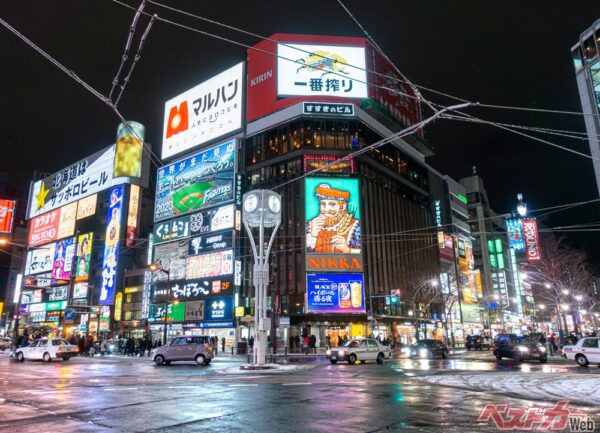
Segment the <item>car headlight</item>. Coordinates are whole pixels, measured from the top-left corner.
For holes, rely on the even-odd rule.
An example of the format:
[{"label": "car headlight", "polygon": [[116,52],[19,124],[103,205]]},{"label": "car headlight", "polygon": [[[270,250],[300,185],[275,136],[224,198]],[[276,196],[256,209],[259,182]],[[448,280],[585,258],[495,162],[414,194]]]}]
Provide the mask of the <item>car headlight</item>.
[{"label": "car headlight", "polygon": [[327,350],[326,353],[327,356],[331,355],[331,351],[329,350]]},{"label": "car headlight", "polygon": [[529,349],[527,347],[523,346],[519,346],[517,347],[520,352],[529,352]]},{"label": "car headlight", "polygon": [[420,349],[419,352],[419,356],[422,357],[427,357],[428,355],[428,350],[424,349]]},{"label": "car headlight", "polygon": [[111,344],[110,346],[109,344],[109,349],[112,350],[114,350],[115,346]]},{"label": "car headlight", "polygon": [[409,348],[403,348],[402,351],[402,353],[409,354],[411,353],[411,349]]},{"label": "car headlight", "polygon": [[546,349],[545,347],[541,347],[539,348],[540,352],[544,353],[545,351],[546,353]]},{"label": "car headlight", "polygon": [[339,356],[344,356],[345,355],[345,351],[344,350],[340,350],[342,351],[339,351]]}]

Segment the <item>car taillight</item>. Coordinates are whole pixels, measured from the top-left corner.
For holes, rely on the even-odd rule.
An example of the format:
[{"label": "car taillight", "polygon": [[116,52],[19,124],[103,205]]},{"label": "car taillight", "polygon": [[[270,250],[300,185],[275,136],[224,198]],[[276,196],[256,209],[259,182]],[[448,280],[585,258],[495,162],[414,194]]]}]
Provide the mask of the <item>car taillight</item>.
[{"label": "car taillight", "polygon": [[204,348],[208,350],[210,346],[208,345],[210,344],[205,343],[204,346]]},{"label": "car taillight", "polygon": [[75,352],[79,353],[77,352],[79,352],[79,348],[77,347],[75,348]]}]

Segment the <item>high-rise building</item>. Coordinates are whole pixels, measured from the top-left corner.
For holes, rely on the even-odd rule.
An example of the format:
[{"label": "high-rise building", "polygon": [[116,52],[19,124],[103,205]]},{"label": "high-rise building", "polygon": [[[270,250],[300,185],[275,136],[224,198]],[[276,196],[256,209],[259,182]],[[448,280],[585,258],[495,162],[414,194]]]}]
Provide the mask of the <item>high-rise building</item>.
[{"label": "high-rise building", "polygon": [[573,64],[575,71],[581,102],[590,148],[590,152],[593,158],[593,165],[598,187],[600,188],[600,70],[600,20],[597,20],[591,27],[581,33],[578,41],[571,49]]}]

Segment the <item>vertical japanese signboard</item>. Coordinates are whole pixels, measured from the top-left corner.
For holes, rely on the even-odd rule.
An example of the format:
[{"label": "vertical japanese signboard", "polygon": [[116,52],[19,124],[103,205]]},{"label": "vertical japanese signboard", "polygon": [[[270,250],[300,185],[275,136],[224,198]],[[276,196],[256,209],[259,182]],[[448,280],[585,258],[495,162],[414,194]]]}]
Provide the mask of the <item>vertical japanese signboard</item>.
[{"label": "vertical japanese signboard", "polygon": [[120,237],[124,187],[122,184],[111,189],[106,231],[103,264],[102,268],[101,283],[99,301],[100,305],[112,304],[114,300],[117,277],[118,256],[119,250],[119,241]]},{"label": "vertical japanese signboard", "polygon": [[527,260],[528,262],[533,263],[541,261],[541,257],[537,225],[537,221],[534,219],[523,219],[522,221]]},{"label": "vertical japanese signboard", "polygon": [[92,247],[93,237],[93,233],[87,233],[79,236],[77,242],[77,256],[75,266],[75,281],[79,282],[88,280],[89,275],[89,271]]},{"label": "vertical japanese signboard", "polygon": [[138,215],[139,208],[140,188],[138,185],[131,185],[130,192],[127,221],[126,238],[126,246],[131,247],[135,246],[136,240],[136,235]]},{"label": "vertical japanese signboard", "polygon": [[523,233],[523,228],[521,219],[515,218],[507,219],[506,221],[508,236],[509,248],[513,248],[515,252],[521,252],[525,251],[525,243]]},{"label": "vertical japanese signboard", "polygon": [[15,201],[9,200],[0,199],[0,233],[11,233],[14,220],[14,215],[16,203]]}]

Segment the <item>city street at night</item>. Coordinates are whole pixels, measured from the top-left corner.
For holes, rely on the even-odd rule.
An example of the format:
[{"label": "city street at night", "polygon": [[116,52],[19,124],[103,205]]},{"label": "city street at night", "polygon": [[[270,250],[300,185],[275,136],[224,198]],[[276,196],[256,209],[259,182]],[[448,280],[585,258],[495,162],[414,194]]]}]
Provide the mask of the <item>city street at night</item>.
[{"label": "city street at night", "polygon": [[0,376],[0,433],[170,432],[265,433],[465,433],[511,431],[600,432],[600,1],[484,0],[420,1],[394,0],[250,1],[244,0],[15,0],[0,2]]},{"label": "city street at night", "polygon": [[[16,363],[0,357],[0,410],[2,414],[0,430],[13,432],[88,431],[130,431],[303,432],[374,432],[378,431],[459,432],[494,431],[493,426],[474,422],[485,403],[506,403],[517,406],[550,406],[561,396],[559,387],[542,400],[525,399],[495,391],[495,385],[519,375],[546,383],[567,379],[584,380],[596,389],[571,408],[590,413],[596,419],[600,415],[599,400],[600,368],[583,368],[555,357],[543,366],[534,361],[515,364],[508,360],[497,363],[489,351],[452,354],[447,360],[424,360],[394,359],[382,365],[370,363],[360,365],[332,364],[324,360],[289,364],[293,370],[280,372],[238,371],[242,358],[218,357],[206,368],[188,362],[158,368],[147,358],[103,357],[75,358],[68,361]],[[465,374],[484,377],[493,376],[493,382],[487,390],[480,384],[470,389],[433,385],[420,381],[429,377],[453,377]],[[588,407],[582,402],[590,398]]]}]

